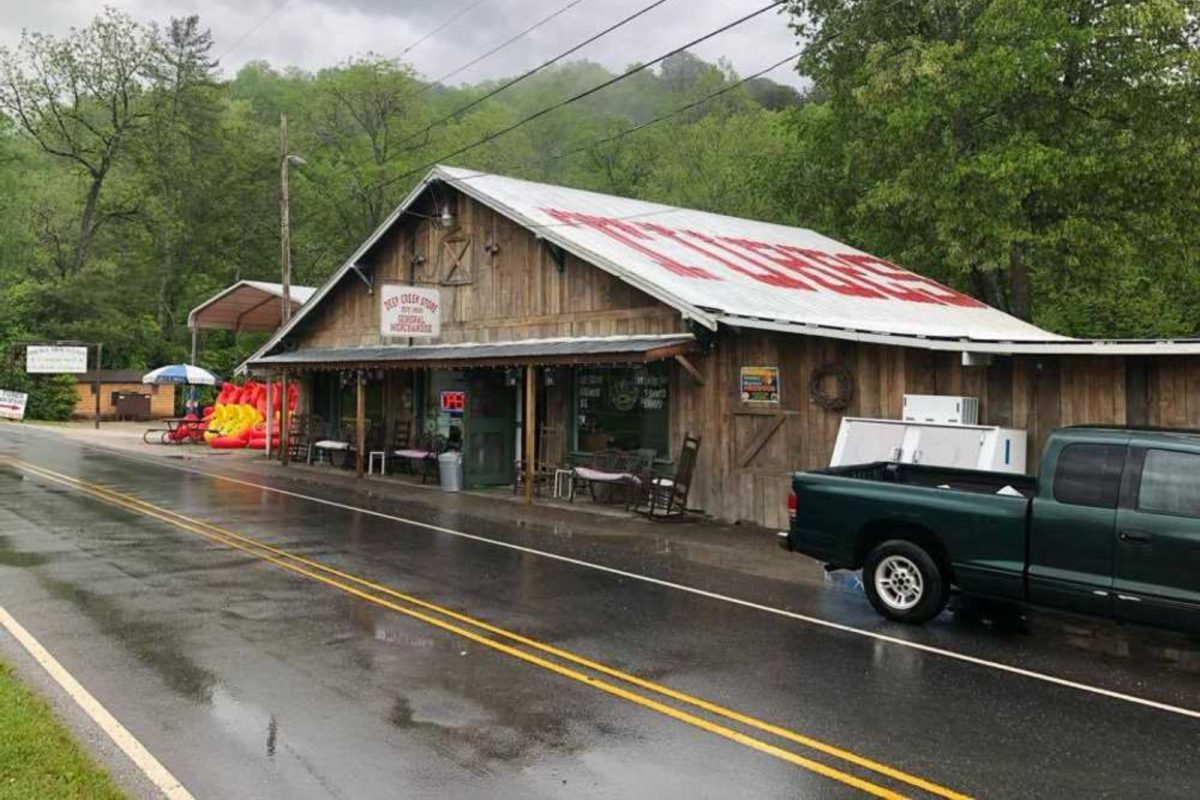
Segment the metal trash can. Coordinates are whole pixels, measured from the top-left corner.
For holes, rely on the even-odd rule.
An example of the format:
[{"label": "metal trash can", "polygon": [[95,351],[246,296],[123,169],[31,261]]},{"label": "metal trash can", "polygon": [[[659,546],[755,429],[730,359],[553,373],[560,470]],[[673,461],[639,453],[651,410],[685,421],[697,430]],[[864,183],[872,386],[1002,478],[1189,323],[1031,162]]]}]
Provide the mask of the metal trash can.
[{"label": "metal trash can", "polygon": [[463,480],[463,470],[462,453],[458,451],[448,451],[438,455],[438,461],[441,490],[449,492],[456,492],[462,490]]}]

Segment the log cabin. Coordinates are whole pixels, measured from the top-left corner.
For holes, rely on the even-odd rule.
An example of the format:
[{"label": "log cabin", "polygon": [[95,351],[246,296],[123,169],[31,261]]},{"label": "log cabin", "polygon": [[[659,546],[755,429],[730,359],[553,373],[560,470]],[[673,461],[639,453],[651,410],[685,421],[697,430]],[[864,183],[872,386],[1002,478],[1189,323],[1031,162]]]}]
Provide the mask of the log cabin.
[{"label": "log cabin", "polygon": [[1082,340],[1047,332],[951,288],[813,231],[441,166],[435,168],[241,370],[300,381],[303,409],[323,420],[330,434],[364,416],[388,442],[398,430],[447,432],[459,426],[468,486],[509,485],[522,452],[534,451],[539,462],[567,465],[605,447],[654,450],[656,468],[668,475],[686,433],[702,439],[688,506],[720,519],[782,527],[792,471],[827,466],[842,416],[898,418],[905,393],[966,395],[979,398],[979,423],[1027,429],[1034,454],[1053,428],[1074,423],[1200,427],[1200,341]]}]

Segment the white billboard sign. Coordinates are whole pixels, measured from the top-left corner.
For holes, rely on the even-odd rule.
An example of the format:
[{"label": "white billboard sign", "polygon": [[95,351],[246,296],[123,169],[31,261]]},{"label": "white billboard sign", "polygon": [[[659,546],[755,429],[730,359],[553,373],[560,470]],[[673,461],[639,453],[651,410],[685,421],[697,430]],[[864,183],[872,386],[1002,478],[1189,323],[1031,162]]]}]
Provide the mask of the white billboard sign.
[{"label": "white billboard sign", "polygon": [[380,288],[380,325],[381,335],[387,337],[435,338],[440,336],[441,316],[440,290],[433,288],[418,287],[396,284],[383,284]]},{"label": "white billboard sign", "polygon": [[53,346],[31,345],[26,348],[26,373],[48,373],[52,374],[69,373],[87,373],[87,346]]},{"label": "white billboard sign", "polygon": [[0,418],[22,420],[25,413],[27,398],[27,394],[23,393],[5,390],[0,390]]}]

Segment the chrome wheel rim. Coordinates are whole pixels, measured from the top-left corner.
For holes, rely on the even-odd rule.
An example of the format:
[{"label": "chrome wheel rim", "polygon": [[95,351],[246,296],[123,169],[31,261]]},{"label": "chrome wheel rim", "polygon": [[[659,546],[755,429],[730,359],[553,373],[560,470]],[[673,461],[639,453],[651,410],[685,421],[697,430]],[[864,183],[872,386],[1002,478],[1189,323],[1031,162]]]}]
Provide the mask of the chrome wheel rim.
[{"label": "chrome wheel rim", "polygon": [[887,606],[898,611],[909,610],[918,604],[923,596],[924,588],[922,572],[912,560],[902,555],[890,555],[883,559],[875,569],[874,582],[877,593]]}]

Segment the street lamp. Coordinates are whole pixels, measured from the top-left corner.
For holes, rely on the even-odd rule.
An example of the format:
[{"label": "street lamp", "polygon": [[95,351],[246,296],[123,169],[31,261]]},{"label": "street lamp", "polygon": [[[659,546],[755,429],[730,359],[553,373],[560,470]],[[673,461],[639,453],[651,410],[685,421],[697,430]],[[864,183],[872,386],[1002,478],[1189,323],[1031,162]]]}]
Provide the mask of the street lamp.
[{"label": "street lamp", "polygon": [[302,166],[307,163],[300,155],[288,153],[287,116],[281,112],[279,146],[281,253],[282,291],[281,302],[281,326],[289,322],[291,311],[290,282],[291,256],[290,243],[290,207],[288,181],[289,166]]}]

